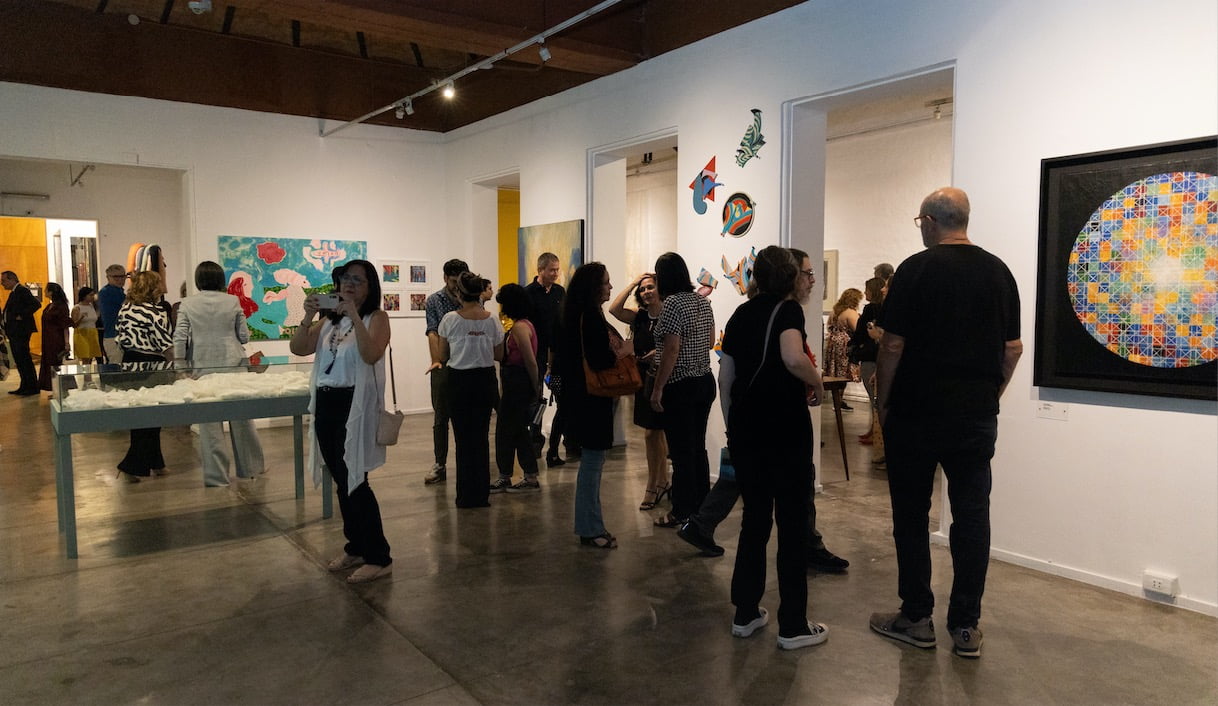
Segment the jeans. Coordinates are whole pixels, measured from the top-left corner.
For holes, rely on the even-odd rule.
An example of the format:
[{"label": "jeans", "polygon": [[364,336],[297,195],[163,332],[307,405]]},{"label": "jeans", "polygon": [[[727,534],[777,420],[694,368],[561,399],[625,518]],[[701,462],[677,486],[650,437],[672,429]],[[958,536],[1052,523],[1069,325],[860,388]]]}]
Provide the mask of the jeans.
[{"label": "jeans", "polygon": [[446,466],[449,442],[448,431],[450,420],[448,404],[448,387],[449,369],[446,365],[430,373],[430,383],[431,401],[434,413],[433,424],[433,446],[435,463],[441,466]]},{"label": "jeans", "polygon": [[715,398],[715,385],[713,376],[709,374],[665,385],[662,398],[664,408],[663,425],[673,469],[672,478],[672,515],[680,519],[687,518],[697,511],[709,490],[709,465],[706,447],[706,432],[709,413]]},{"label": "jeans", "polygon": [[336,487],[344,535],[347,541],[344,550],[347,555],[362,557],[366,563],[378,566],[387,566],[392,563],[389,545],[384,535],[379,505],[365,475],[365,480],[353,490],[348,489],[348,469],[344,460],[346,437],[346,426],[353,398],[353,389],[329,389],[317,389],[316,411],[313,422],[319,450]]},{"label": "jeans", "polygon": [[934,476],[937,464],[944,468],[953,520],[949,533],[954,575],[947,619],[948,630],[978,625],[989,559],[990,541],[989,498],[991,487],[991,465],[997,434],[997,416],[955,418],[889,415],[883,429],[887,447],[889,483],[898,566],[898,588],[904,616],[914,621],[932,615],[934,604],[928,522]]},{"label": "jeans", "polygon": [[601,509],[600,490],[602,472],[605,460],[605,450],[584,448],[581,454],[577,473],[574,516],[574,532],[581,537],[594,537],[606,533]]},{"label": "jeans", "polygon": [[502,365],[501,370],[503,393],[498,410],[495,433],[495,453],[499,476],[508,478],[512,476],[517,457],[525,476],[537,476],[538,466],[528,428],[532,418],[531,411],[538,398],[527,370],[520,366]]},{"label": "jeans", "polygon": [[489,434],[491,413],[498,401],[498,389],[494,367],[461,370],[450,368],[448,372],[448,408],[452,419],[456,456],[456,494],[455,503],[458,508],[483,507],[489,506],[490,465]]},{"label": "jeans", "polygon": [[731,586],[731,600],[738,609],[750,610],[758,606],[765,591],[766,567],[766,549],[774,523],[778,525],[777,569],[780,599],[778,622],[781,635],[791,636],[807,632],[807,577],[806,570],[808,504],[812,483],[810,447],[782,447],[760,444],[748,447],[732,446],[732,459],[737,471],[737,484],[744,502],[741,532]]}]

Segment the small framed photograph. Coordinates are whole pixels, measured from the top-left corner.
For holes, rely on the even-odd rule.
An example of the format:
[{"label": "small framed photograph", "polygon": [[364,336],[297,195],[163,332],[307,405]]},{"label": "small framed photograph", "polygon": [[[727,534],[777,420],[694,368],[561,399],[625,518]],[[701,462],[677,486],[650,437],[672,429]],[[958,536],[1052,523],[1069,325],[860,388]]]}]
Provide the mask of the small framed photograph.
[{"label": "small framed photograph", "polygon": [[421,317],[425,316],[426,306],[426,300],[429,295],[426,291],[411,291],[405,293],[403,304],[404,309],[403,316],[412,317]]},{"label": "small framed photograph", "polygon": [[378,260],[378,274],[381,280],[382,289],[388,291],[395,291],[400,290],[407,284],[408,272],[405,260],[397,259]]},{"label": "small framed photograph", "polygon": [[392,318],[401,317],[405,315],[403,311],[403,293],[399,292],[382,292],[382,309]]},{"label": "small framed photograph", "polygon": [[430,267],[428,262],[415,260],[406,262],[402,274],[404,283],[411,287],[425,288],[432,285]]}]

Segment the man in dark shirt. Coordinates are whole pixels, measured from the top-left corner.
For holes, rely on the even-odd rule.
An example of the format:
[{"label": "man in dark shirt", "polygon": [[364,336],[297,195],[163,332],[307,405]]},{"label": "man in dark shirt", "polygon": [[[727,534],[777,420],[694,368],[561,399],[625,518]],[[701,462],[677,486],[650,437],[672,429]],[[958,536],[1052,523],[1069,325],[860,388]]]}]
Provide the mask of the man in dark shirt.
[{"label": "man in dark shirt", "polygon": [[934,476],[938,465],[944,468],[953,521],[949,533],[954,576],[946,622],[957,656],[979,658],[982,638],[978,625],[990,550],[989,494],[1000,396],[1009,382],[1021,354],[1019,298],[1015,280],[1003,262],[967,239],[969,205],[966,193],[956,188],[941,188],[926,197],[915,220],[927,249],[906,259],[895,272],[884,306],[877,366],[877,400],[885,440],[902,606],[898,613],[872,613],[870,627],[882,635],[923,648],[935,647],[928,522]]},{"label": "man in dark shirt", "polygon": [[[538,343],[537,358],[540,377],[545,380],[547,371],[552,370],[553,350],[556,329],[559,324],[565,291],[557,282],[561,272],[558,255],[546,251],[537,258],[537,277],[525,288],[530,300],[532,311],[531,320],[536,331]],[[555,396],[558,407],[552,424],[546,461],[549,466],[562,466],[565,462],[558,454],[558,445],[563,436],[565,419],[561,394]],[[568,442],[565,446],[569,456],[578,454],[578,447]]]},{"label": "man in dark shirt", "polygon": [[18,370],[20,378],[19,387],[9,393],[24,396],[39,394],[38,381],[30,350],[30,338],[36,330],[35,314],[42,305],[25,286],[21,284],[16,274],[11,271],[4,271],[0,276],[0,285],[10,292],[4,311],[4,328],[9,341],[9,347],[14,365]]},{"label": "man in dark shirt", "polygon": [[433,407],[433,439],[434,463],[429,473],[423,480],[428,485],[446,482],[446,463],[448,451],[448,433],[450,421],[447,400],[448,368],[441,359],[440,340],[438,330],[441,321],[447,313],[458,310],[461,306],[456,283],[460,275],[469,270],[468,265],[460,259],[451,259],[443,265],[445,287],[429,296],[425,302],[426,335],[428,339],[430,358],[430,363],[426,372],[430,377],[431,400]]},{"label": "man in dark shirt", "polygon": [[103,328],[102,335],[103,350],[109,363],[116,364],[122,362],[122,350],[117,341],[117,323],[118,313],[125,300],[124,286],[127,276],[125,269],[122,265],[114,264],[107,267],[106,272],[107,284],[101,288],[98,294],[99,312]]}]

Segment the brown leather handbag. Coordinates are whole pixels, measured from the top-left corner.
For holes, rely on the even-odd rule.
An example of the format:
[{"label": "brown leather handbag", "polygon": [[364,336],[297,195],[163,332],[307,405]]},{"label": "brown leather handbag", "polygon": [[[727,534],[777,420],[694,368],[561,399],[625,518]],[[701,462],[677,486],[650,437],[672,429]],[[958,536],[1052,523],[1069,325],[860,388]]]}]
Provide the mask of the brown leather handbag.
[{"label": "brown leather handbag", "polygon": [[[617,358],[613,367],[602,370],[595,370],[590,367],[585,356],[583,362],[587,391],[589,395],[612,398],[632,394],[642,388],[642,381],[638,368],[636,356],[628,354]],[[618,335],[616,331],[610,329],[610,335]],[[581,340],[582,338],[582,319],[581,321]]]}]

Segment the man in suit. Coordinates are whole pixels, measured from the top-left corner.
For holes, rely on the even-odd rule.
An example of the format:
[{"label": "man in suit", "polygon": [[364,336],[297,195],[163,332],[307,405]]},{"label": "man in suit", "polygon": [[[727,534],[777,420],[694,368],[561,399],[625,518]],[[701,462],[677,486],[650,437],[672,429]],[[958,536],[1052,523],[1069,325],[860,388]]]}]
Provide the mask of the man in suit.
[{"label": "man in suit", "polygon": [[20,386],[9,393],[25,396],[39,394],[39,389],[37,375],[30,351],[30,339],[33,333],[37,331],[35,316],[41,305],[28,289],[22,285],[14,272],[7,270],[0,274],[0,286],[9,291],[10,295],[4,310],[4,328],[9,340],[10,352],[20,377]]}]

